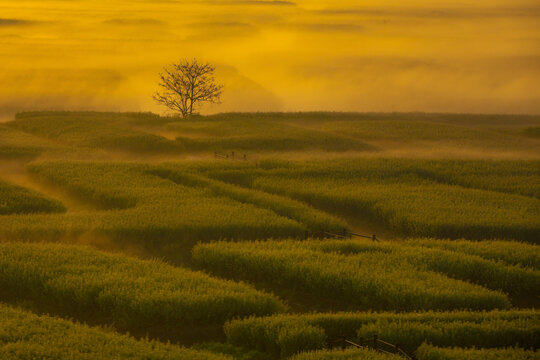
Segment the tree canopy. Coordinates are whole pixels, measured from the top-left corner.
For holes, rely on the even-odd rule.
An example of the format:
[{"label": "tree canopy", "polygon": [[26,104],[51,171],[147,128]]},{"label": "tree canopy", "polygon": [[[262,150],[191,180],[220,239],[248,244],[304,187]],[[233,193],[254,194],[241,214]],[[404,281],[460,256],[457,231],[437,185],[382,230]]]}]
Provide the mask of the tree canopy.
[{"label": "tree canopy", "polygon": [[182,60],[178,63],[174,63],[165,68],[163,73],[160,73],[160,79],[159,86],[162,90],[155,93],[153,97],[155,101],[164,105],[170,109],[179,113],[184,117],[192,115],[204,102],[215,103],[219,103],[222,93],[223,85],[217,83],[214,77],[215,67],[208,63],[203,63],[195,59],[191,60]]}]

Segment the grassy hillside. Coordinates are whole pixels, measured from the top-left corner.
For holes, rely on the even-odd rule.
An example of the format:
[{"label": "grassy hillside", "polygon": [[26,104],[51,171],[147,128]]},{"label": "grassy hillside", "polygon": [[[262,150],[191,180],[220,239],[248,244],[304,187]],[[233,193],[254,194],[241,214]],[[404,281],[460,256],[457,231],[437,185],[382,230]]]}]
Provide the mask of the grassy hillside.
[{"label": "grassy hillside", "polygon": [[[147,113],[33,112],[18,114],[16,120],[0,125],[0,358],[103,359],[238,359],[242,360],[305,359],[397,359],[369,348],[375,335],[423,359],[535,359],[540,336],[540,244],[540,141],[535,134],[540,122],[539,116],[400,113],[230,113],[184,119]],[[345,340],[367,344],[367,348],[340,348]],[[192,351],[166,341],[192,346]]]}]

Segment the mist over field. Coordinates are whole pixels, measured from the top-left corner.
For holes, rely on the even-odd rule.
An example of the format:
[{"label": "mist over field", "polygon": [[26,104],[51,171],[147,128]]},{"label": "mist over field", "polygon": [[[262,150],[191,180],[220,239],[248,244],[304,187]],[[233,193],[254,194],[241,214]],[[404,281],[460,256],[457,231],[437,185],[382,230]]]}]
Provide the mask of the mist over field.
[{"label": "mist over field", "polygon": [[191,360],[539,360],[540,310],[540,2],[536,0],[408,0],[0,0],[0,360],[46,359]]},{"label": "mist over field", "polygon": [[164,111],[151,100],[161,67],[182,58],[201,58],[217,65],[217,76],[225,85],[222,104],[204,107],[203,113],[231,111],[406,111],[504,113],[540,113],[540,4],[534,0],[505,1],[491,0],[449,2],[418,0],[405,2],[304,0],[282,1],[218,1],[82,0],[66,1],[2,0],[0,7],[0,117],[8,117],[17,111],[42,109]]}]

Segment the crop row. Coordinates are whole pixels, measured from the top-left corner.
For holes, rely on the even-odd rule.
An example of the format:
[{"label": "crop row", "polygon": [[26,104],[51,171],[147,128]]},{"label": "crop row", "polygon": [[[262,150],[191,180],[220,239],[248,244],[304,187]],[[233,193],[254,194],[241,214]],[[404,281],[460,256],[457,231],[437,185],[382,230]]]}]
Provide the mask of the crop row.
[{"label": "crop row", "polygon": [[[390,254],[405,260],[421,271],[430,271],[444,274],[452,278],[472,282],[494,290],[500,290],[512,295],[524,295],[536,297],[540,295],[540,271],[518,264],[509,264],[484,258],[480,255],[470,254],[456,249],[437,247],[437,243],[442,244],[452,243],[452,241],[434,240],[435,246],[431,245],[428,240],[411,240],[400,243],[392,243],[374,244],[364,240],[356,240],[354,241],[330,241],[309,243],[309,247],[326,252],[336,252],[347,255],[362,255],[363,253],[381,251],[386,254]],[[508,248],[512,246],[528,248],[534,254],[538,254],[538,246],[522,244],[513,242],[499,242],[507,243],[500,247]]]},{"label": "crop row", "polygon": [[448,348],[436,347],[428,344],[424,344],[417,349],[416,354],[418,360],[533,360],[538,359],[538,352],[533,350],[528,350],[517,348],[498,348],[490,349],[462,348],[456,347]]},{"label": "crop row", "polygon": [[[194,121],[177,121],[166,125],[166,129],[182,135],[183,139],[194,140],[188,147],[205,147],[213,149],[219,148],[281,151],[285,150],[315,148],[330,150],[339,150],[344,147],[348,150],[356,150],[360,142],[364,141],[387,148],[406,148],[413,144],[415,148],[472,150],[476,154],[485,154],[491,152],[519,152],[526,153],[538,148],[538,144],[532,140],[492,129],[491,127],[519,124],[524,127],[538,124],[538,118],[522,116],[505,116],[455,115],[404,113],[395,114],[383,113],[365,113],[361,114],[343,113],[262,113],[251,114],[231,113],[199,117]],[[341,144],[337,143],[335,139],[341,139]]]},{"label": "crop row", "polygon": [[213,278],[205,274],[181,268],[176,268],[156,260],[144,261],[121,255],[112,255],[90,249],[63,245],[6,243],[0,245],[0,290],[3,298],[12,301],[26,301],[38,306],[51,307],[57,312],[116,324],[120,329],[139,328],[150,328],[156,325],[169,328],[222,323],[227,319],[254,314],[263,315],[283,310],[283,304],[275,297],[258,291],[247,285]]},{"label": "crop row", "polygon": [[0,125],[0,159],[9,159],[11,160],[19,158],[33,158],[46,151],[58,148],[59,146],[50,141],[28,134],[24,132],[4,125]]},{"label": "crop row", "polygon": [[478,241],[456,240],[443,240],[430,238],[428,239],[409,239],[408,244],[419,246],[437,248],[463,253],[470,255],[475,255],[485,259],[492,260],[506,264],[513,265],[540,270],[540,253],[537,245],[519,242],[491,240]]},{"label": "crop row", "polygon": [[[304,290],[314,295],[331,293],[356,306],[373,309],[446,309],[454,307],[479,307],[482,302],[488,307],[488,299],[501,301],[503,294],[490,292],[486,289],[497,290],[515,296],[526,296],[534,298],[540,295],[540,272],[534,262],[538,255],[538,246],[516,242],[492,241],[485,245],[470,241],[459,241],[454,245],[453,241],[413,239],[404,242],[391,242],[375,243],[365,240],[335,241],[276,241],[249,243],[215,243],[196,246],[193,252],[194,257],[200,264],[213,271],[233,276],[268,282],[287,287],[302,285]],[[406,273],[412,284],[403,285],[406,281],[399,276]],[[462,303],[457,299],[452,294],[457,291],[461,292]],[[504,262],[498,255],[507,249]],[[465,303],[465,294],[470,297],[471,303]],[[225,268],[230,263],[236,263],[235,267]],[[505,307],[504,302],[498,302],[499,307]],[[378,290],[369,291],[371,285]],[[472,286],[470,282],[484,287]]]},{"label": "crop row", "polygon": [[454,160],[438,160],[436,161],[413,161],[415,172],[419,176],[439,182],[454,185],[459,185],[464,187],[490,190],[540,198],[540,161],[494,161],[478,160],[474,161]]},{"label": "crop row", "polygon": [[15,214],[44,213],[56,213],[65,212],[66,210],[65,206],[57,200],[47,198],[41,194],[23,187],[7,182],[0,180],[0,215]]},{"label": "crop row", "polygon": [[[416,352],[416,359],[421,360],[536,360],[538,357],[538,351],[515,348],[479,349],[461,348],[457,347],[449,348],[436,347],[428,344],[423,344]],[[304,352],[290,358],[293,360],[384,360],[399,360],[404,358],[396,354],[378,352],[364,348],[360,349],[353,348],[349,348],[345,350],[320,350],[309,352]]]},{"label": "crop row", "polygon": [[463,237],[476,239],[505,238],[536,242],[540,236],[540,225],[537,215],[540,211],[540,200],[522,196],[434,183],[426,180],[419,180],[412,182],[370,182],[353,179],[344,180],[332,179],[325,180],[287,177],[262,177],[255,180],[254,187],[266,191],[295,198],[320,208],[337,210],[352,217],[365,218],[380,222],[400,233],[412,236],[430,236],[442,238],[458,238]]},{"label": "crop row", "polygon": [[[452,278],[470,282],[481,285],[490,289],[500,290],[511,295],[522,295],[536,297],[540,295],[540,272],[536,269],[527,267],[520,263],[514,264],[509,264],[483,257],[479,254],[469,254],[465,251],[448,247],[444,248],[444,244],[452,244],[452,241],[434,240],[432,245],[428,240],[417,240],[411,239],[404,243],[392,243],[374,244],[365,240],[312,242],[307,247],[329,253],[335,252],[345,255],[361,255],[365,253],[381,252],[385,254],[390,254],[405,260],[419,271],[430,271],[440,273]],[[513,242],[505,242],[499,241],[501,248],[508,248],[512,246],[526,248],[535,256],[538,252],[538,246]],[[462,241],[462,243],[472,244],[473,242]]]},{"label": "crop row", "polygon": [[176,244],[217,239],[242,239],[296,237],[304,237],[307,229],[305,225],[267,209],[214,194],[210,189],[181,185],[148,173],[150,166],[134,164],[84,162],[78,163],[64,162],[51,162],[32,165],[28,168],[31,174],[40,180],[59,187],[80,200],[95,205],[99,210],[66,214],[34,215],[13,215],[0,218],[0,231],[5,237],[37,239],[49,238],[56,239],[65,235],[74,236],[87,232],[96,233],[122,240],[136,239],[145,244],[171,243]]},{"label": "crop row", "polygon": [[[346,168],[347,163],[328,168],[309,166],[294,170],[289,163],[262,162],[259,169],[234,165],[230,171],[217,164],[199,165],[205,175],[235,182],[233,178],[252,178],[250,186],[279,195],[274,196],[258,191],[249,191],[191,174],[197,165],[187,165],[185,172],[180,165],[164,167],[167,172],[173,171],[177,185],[151,174],[157,168],[148,165],[101,163],[63,163],[33,164],[29,169],[35,176],[69,190],[71,194],[93,203],[102,209],[132,210],[127,212],[92,215],[87,220],[82,213],[67,220],[57,217],[48,222],[52,231],[60,231],[60,226],[55,227],[54,223],[68,223],[73,231],[114,228],[114,221],[126,232],[141,233],[152,225],[170,237],[181,235],[181,227],[188,233],[189,224],[196,222],[200,227],[196,233],[201,239],[232,238],[304,237],[305,231],[325,227],[330,230],[346,227],[342,221],[295,201],[284,198],[283,195],[354,217],[364,217],[383,222],[397,231],[410,235],[458,238],[515,238],[521,240],[537,241],[540,230],[537,214],[540,210],[540,199],[524,196],[436,183],[422,178],[389,162]],[[14,231],[30,230],[39,219],[24,219],[22,230],[19,225],[21,219],[11,219]],[[361,176],[362,166],[378,168]],[[163,216],[156,219],[152,213],[157,207]],[[135,220],[137,226],[128,225]],[[188,213],[188,217],[177,216]],[[150,232],[143,236],[152,237]]]},{"label": "crop row", "polygon": [[292,360],[360,360],[403,360],[402,356],[391,354],[387,354],[368,349],[360,349],[351,348],[344,350],[321,350],[301,353],[289,358]]},{"label": "crop row", "polygon": [[63,112],[19,113],[15,121],[8,123],[9,126],[31,134],[78,147],[97,148],[118,151],[125,151],[133,153],[176,153],[184,150],[181,144],[163,137],[138,130],[128,125],[130,118],[137,119],[137,114],[126,114],[81,112],[77,113]]},{"label": "crop row", "polygon": [[252,317],[245,319],[231,321],[225,324],[225,331],[228,341],[233,344],[277,355],[286,356],[304,351],[323,349],[342,340],[350,340],[360,342],[359,336],[365,340],[377,334],[381,340],[392,342],[411,353],[425,341],[455,346],[500,347],[520,345],[525,348],[537,347],[540,334],[540,313],[534,310],[511,310],[507,311],[473,312],[467,311],[440,312],[384,313],[355,312],[347,313],[323,313],[288,315],[277,315],[269,317]]},{"label": "crop row", "polygon": [[195,151],[199,150],[222,151],[253,151],[257,152],[266,151],[293,151],[318,149],[328,151],[373,151],[378,148],[365,142],[350,137],[297,126],[291,124],[284,121],[276,121],[260,119],[256,121],[241,119],[229,119],[222,121],[217,119],[212,121],[205,121],[189,123],[181,121],[168,124],[165,129],[181,134],[176,140],[190,150]]},{"label": "crop row", "polygon": [[231,357],[212,354],[207,352],[191,350],[177,346],[146,340],[136,340],[131,337],[113,332],[48,316],[39,316],[25,311],[0,304],[0,318],[2,319],[0,327],[0,358],[7,360],[34,359],[45,359],[66,360],[79,359],[83,360],[130,359],[138,360],[155,359],[226,360],[232,360]]},{"label": "crop row", "polygon": [[537,139],[540,138],[540,126],[533,126],[535,127],[530,127],[523,129],[522,133],[526,136]]},{"label": "crop row", "polygon": [[[284,241],[250,242],[237,243],[219,242],[197,245],[193,250],[193,257],[202,267],[220,275],[269,283],[288,288],[300,289],[316,297],[340,299],[343,303],[340,308],[385,310],[472,309],[508,308],[510,304],[508,297],[497,288],[514,293],[537,293],[538,271],[513,265],[505,265],[475,256],[453,253],[449,251],[388,243],[376,247],[364,241],[337,242],[321,241],[300,242],[290,240]],[[365,251],[350,253],[355,246],[365,247]],[[471,282],[475,282],[494,288],[490,290]],[[448,258],[437,263],[438,256]]]},{"label": "crop row", "polygon": [[[488,127],[496,124],[487,124],[481,128],[475,126],[476,119],[472,119],[468,116],[455,117],[450,120],[445,120],[430,118],[431,114],[398,114],[394,119],[389,116],[383,118],[385,114],[374,114],[370,117],[364,116],[356,120],[338,119],[314,125],[320,130],[331,134],[351,136],[358,139],[368,140],[373,143],[382,145],[388,148],[406,149],[412,147],[418,149],[449,150],[458,149],[466,154],[468,149],[472,154],[485,156],[491,153],[520,152],[525,155],[528,151],[538,151],[538,144],[529,139]],[[531,124],[537,124],[538,120],[531,119]],[[501,123],[502,127],[510,123]],[[524,121],[525,125],[529,121]],[[468,119],[469,123],[465,123]]]},{"label": "crop row", "polygon": [[174,170],[170,168],[157,169],[150,172],[183,185],[200,187],[211,190],[217,196],[225,196],[243,203],[249,203],[259,207],[269,209],[281,216],[287,217],[307,226],[308,229],[313,232],[330,231],[342,231],[348,227],[346,223],[339,219],[321,211],[315,209],[301,202],[292,199],[255,190],[246,189],[241,187],[208,178],[200,175],[188,173],[181,166],[179,170]]},{"label": "crop row", "polygon": [[[362,179],[370,181],[399,181],[419,178],[449,185],[458,185],[463,187],[517,194],[536,197],[540,197],[540,162],[536,160],[498,160],[458,160],[440,159],[434,160],[394,158],[364,158],[362,159],[345,159],[298,161],[273,160],[267,159],[260,160],[257,167],[249,167],[242,164],[230,164],[226,170],[233,170],[240,171],[245,175],[265,176],[269,175],[282,176],[291,176],[297,178],[328,179],[342,179],[347,178]],[[220,169],[214,164],[199,164],[200,170],[213,172]]]},{"label": "crop row", "polygon": [[[534,126],[524,132],[522,137],[508,134],[485,127],[481,129],[468,126],[469,117],[456,117],[426,114],[343,114],[337,113],[223,114],[193,118],[189,122],[148,113],[47,112],[20,113],[9,125],[37,135],[47,137],[67,144],[142,154],[224,150],[259,152],[276,152],[320,149],[326,151],[372,151],[378,149],[378,145],[389,148],[407,148],[412,143],[421,148],[446,148],[463,150],[525,153],[538,150],[538,143],[526,136],[534,136]],[[537,125],[537,118],[513,117],[512,121],[520,121],[523,126]],[[170,140],[159,134],[177,134],[178,139]],[[488,119],[476,116],[473,122]]]},{"label": "crop row", "polygon": [[538,161],[511,162],[507,161],[468,161],[385,159],[350,159],[327,161],[295,162],[272,160],[260,161],[257,166],[249,167],[232,166],[228,169],[201,168],[201,172],[213,178],[300,200],[321,209],[355,218],[367,219],[381,223],[404,235],[449,238],[508,238],[535,242],[540,236],[540,225],[537,214],[540,210],[539,190],[540,176]]},{"label": "crop row", "polygon": [[478,347],[505,347],[517,345],[521,347],[530,348],[537,347],[540,334],[540,322],[519,319],[509,320],[491,319],[479,323],[458,321],[439,321],[435,319],[428,323],[411,321],[405,322],[392,320],[380,321],[364,325],[358,329],[357,334],[358,338],[368,338],[376,334],[382,339],[391,343],[399,345],[408,351],[415,351],[422,343],[427,342],[439,346]]}]

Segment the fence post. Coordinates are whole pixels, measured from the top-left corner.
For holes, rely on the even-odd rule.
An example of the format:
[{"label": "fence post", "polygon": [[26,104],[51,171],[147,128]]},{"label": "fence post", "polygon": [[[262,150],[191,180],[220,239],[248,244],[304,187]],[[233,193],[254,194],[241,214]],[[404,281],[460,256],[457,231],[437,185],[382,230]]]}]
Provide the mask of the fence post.
[{"label": "fence post", "polygon": [[376,333],[373,337],[373,345],[375,350],[378,350],[378,339]]}]

